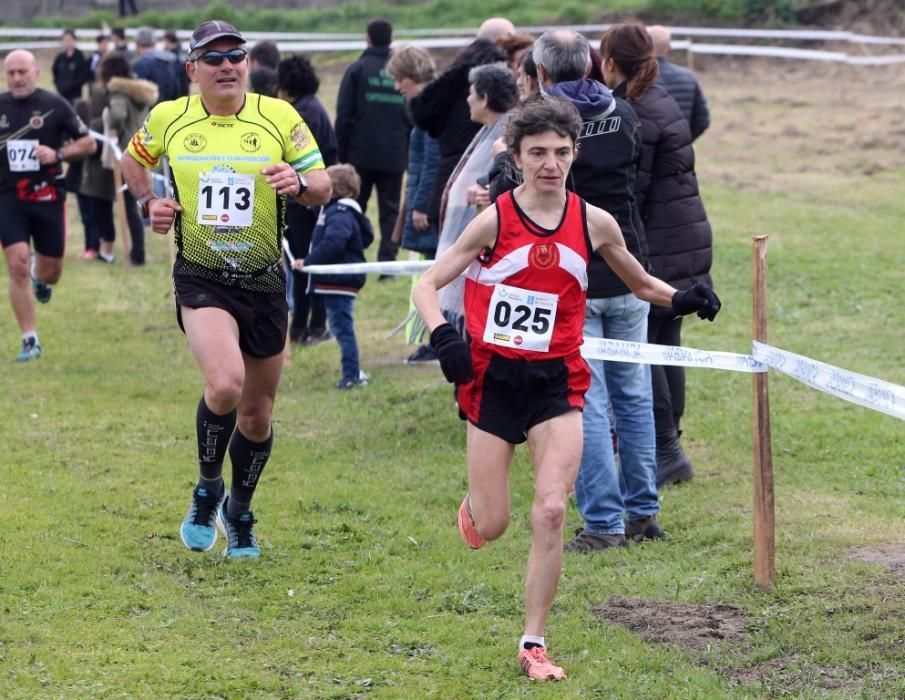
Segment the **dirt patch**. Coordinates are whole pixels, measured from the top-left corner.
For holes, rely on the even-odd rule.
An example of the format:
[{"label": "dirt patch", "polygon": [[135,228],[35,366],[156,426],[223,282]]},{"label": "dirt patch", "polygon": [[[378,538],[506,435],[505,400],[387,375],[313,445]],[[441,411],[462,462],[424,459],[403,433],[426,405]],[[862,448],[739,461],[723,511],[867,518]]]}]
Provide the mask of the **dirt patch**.
[{"label": "dirt patch", "polygon": [[738,642],[744,635],[745,629],[750,625],[750,621],[740,606],[724,604],[688,604],[625,598],[614,596],[605,603],[592,609],[593,614],[602,619],[622,626],[639,635],[643,641],[678,645],[684,648],[702,650],[715,643]]},{"label": "dirt patch", "polygon": [[592,613],[600,619],[617,624],[635,633],[645,642],[670,644],[692,652],[698,663],[738,685],[762,687],[768,695],[785,695],[804,688],[839,691],[846,695],[858,694],[864,687],[864,674],[842,666],[818,664],[806,655],[788,655],[761,661],[750,666],[734,667],[727,666],[727,657],[743,649],[749,638],[748,629],[753,623],[740,606],[724,604],[684,604],[613,596],[605,603],[592,609]]},{"label": "dirt patch", "polygon": [[888,544],[866,547],[862,547],[855,550],[850,555],[853,560],[871,563],[882,564],[886,566],[898,575],[905,576],[905,544]]},{"label": "dirt patch", "polygon": [[760,685],[771,695],[787,694],[791,688],[816,688],[841,691],[848,695],[857,693],[862,687],[861,681],[853,676],[848,669],[832,666],[819,666],[808,659],[795,655],[766,660],[754,666],[740,669],[719,669],[720,674],[737,683],[745,685]]}]

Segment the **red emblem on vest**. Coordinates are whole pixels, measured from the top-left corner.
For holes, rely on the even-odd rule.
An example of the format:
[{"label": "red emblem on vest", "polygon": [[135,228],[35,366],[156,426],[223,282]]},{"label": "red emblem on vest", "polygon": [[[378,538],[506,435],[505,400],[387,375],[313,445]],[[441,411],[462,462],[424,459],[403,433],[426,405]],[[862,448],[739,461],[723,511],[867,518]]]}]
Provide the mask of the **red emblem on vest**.
[{"label": "red emblem on vest", "polygon": [[546,270],[559,264],[559,251],[555,244],[535,244],[532,248],[529,255],[529,261],[531,266],[541,270]]}]

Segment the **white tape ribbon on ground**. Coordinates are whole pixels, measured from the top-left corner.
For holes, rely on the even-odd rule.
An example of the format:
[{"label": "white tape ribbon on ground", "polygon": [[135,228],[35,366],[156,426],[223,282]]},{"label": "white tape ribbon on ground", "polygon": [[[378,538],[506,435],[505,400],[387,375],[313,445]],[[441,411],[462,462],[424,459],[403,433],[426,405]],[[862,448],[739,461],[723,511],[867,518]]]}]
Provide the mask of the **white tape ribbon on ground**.
[{"label": "white tape ribbon on ground", "polygon": [[644,364],[663,365],[717,369],[749,373],[767,372],[767,366],[755,360],[752,356],[726,352],[698,350],[693,348],[630,342],[611,339],[585,337],[581,350],[583,356],[587,359],[628,362]]},{"label": "white tape ribbon on ground", "polygon": [[305,265],[302,271],[308,274],[347,274],[378,273],[386,275],[407,275],[424,272],[435,262],[431,260],[414,260],[412,261],[392,261],[357,263]]},{"label": "white tape ribbon on ground", "polygon": [[905,420],[905,387],[843,369],[765,344],[753,341],[753,357],[769,367],[794,378],[812,388],[850,402]]}]

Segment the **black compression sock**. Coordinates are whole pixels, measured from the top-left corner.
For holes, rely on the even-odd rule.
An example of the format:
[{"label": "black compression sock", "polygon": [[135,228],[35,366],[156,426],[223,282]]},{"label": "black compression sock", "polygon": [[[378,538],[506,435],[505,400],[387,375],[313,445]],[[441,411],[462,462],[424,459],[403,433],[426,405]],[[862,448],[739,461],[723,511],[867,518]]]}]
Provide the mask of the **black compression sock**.
[{"label": "black compression sock", "polygon": [[229,517],[233,518],[243,511],[247,510],[261,474],[270,456],[273,442],[273,428],[269,437],[264,442],[258,443],[252,442],[242,434],[240,430],[235,430],[229,444],[229,450],[233,477],[230,489],[230,497],[227,504]]},{"label": "black compression sock", "polygon": [[223,460],[236,424],[236,413],[235,409],[224,415],[217,415],[210,410],[202,396],[197,409],[196,418],[196,428],[200,473],[200,484],[213,489],[220,489]]}]

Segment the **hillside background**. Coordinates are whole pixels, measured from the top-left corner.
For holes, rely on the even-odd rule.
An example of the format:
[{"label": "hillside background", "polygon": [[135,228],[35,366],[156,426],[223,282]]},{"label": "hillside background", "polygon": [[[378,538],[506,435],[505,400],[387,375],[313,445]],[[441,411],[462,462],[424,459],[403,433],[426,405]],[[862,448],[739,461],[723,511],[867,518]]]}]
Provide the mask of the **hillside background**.
[{"label": "hillside background", "polygon": [[[219,0],[187,10],[185,0],[136,0],[141,15],[121,21],[128,25],[150,24],[162,27],[187,27],[212,16],[235,18],[248,30],[319,31],[358,31],[367,18],[384,15],[400,27],[472,27],[488,16],[505,15],[518,24],[603,22],[633,14],[645,20],[677,24],[727,24],[750,26],[780,26],[803,25],[866,31],[881,31],[886,34],[905,34],[905,4],[898,0],[611,0],[602,4],[588,3],[583,0],[566,0],[529,3],[518,0],[368,0],[362,2],[344,2],[337,0]],[[6,0],[1,25],[29,24],[59,26],[65,24],[95,25],[103,21],[120,23],[117,13],[119,0]]]}]

